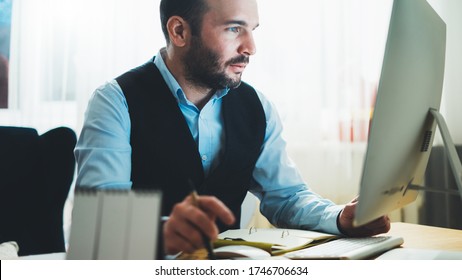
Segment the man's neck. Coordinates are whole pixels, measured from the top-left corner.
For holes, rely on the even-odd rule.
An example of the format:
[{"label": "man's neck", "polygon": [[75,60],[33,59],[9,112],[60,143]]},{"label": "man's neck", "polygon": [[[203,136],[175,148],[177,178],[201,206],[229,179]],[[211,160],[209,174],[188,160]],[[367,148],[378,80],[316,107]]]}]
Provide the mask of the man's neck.
[{"label": "man's neck", "polygon": [[183,83],[179,82],[181,87],[183,90],[185,94],[187,99],[191,102],[200,110],[204,107],[213,95],[215,91],[210,89],[199,87],[192,85],[186,81]]},{"label": "man's neck", "polygon": [[165,49],[162,49],[160,53],[168,69],[177,81],[182,89],[187,99],[191,102],[200,110],[206,105],[215,92],[215,90],[208,88],[199,86],[192,83],[186,79],[184,74],[184,70],[181,64],[175,59],[173,59],[174,55]]}]

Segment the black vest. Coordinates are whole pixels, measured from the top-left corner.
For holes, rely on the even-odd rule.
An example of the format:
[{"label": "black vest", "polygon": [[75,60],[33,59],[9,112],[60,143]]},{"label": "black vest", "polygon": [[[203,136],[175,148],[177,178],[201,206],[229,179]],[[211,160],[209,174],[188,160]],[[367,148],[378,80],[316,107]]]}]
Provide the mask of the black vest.
[{"label": "black vest", "polygon": [[[231,90],[223,99],[222,109],[225,131],[225,153],[220,163],[205,179],[202,164],[198,149],[178,104],[153,61],[149,62],[122,75],[116,79],[122,90],[127,100],[131,123],[132,170],[131,177],[134,189],[158,188],[162,190],[163,194],[162,214],[167,215],[171,212],[173,205],[183,200],[192,191],[187,181],[191,179],[196,186],[198,193],[216,196],[232,210],[236,217],[236,224],[230,228],[239,227],[241,204],[246,194],[255,164],[261,151],[266,129],[266,119],[262,105],[254,89],[243,82],[238,88]],[[219,228],[223,230],[230,227],[219,224]]]}]

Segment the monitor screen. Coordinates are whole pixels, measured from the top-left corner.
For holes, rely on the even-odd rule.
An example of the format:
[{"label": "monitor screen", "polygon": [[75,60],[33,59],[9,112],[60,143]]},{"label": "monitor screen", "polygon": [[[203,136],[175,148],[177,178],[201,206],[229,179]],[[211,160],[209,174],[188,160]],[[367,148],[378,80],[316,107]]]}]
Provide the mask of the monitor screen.
[{"label": "monitor screen", "polygon": [[358,226],[364,224],[412,202],[416,199],[418,192],[409,188],[410,185],[422,185],[424,174],[429,157],[435,132],[436,123],[429,110],[432,109],[439,110],[443,86],[446,40],[446,24],[425,0],[394,0],[378,91],[372,119],[360,187],[359,201],[356,210],[354,224]]}]

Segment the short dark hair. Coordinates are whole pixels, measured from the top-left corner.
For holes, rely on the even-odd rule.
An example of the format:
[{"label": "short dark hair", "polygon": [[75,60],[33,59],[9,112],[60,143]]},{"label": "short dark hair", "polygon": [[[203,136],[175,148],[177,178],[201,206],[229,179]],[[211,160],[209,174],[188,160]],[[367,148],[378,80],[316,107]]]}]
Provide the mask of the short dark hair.
[{"label": "short dark hair", "polygon": [[201,29],[203,16],[209,8],[205,0],[161,0],[160,7],[160,16],[162,28],[165,38],[168,44],[170,41],[169,36],[167,28],[167,23],[170,17],[174,16],[178,16],[184,19],[190,26],[192,35],[199,35]]}]

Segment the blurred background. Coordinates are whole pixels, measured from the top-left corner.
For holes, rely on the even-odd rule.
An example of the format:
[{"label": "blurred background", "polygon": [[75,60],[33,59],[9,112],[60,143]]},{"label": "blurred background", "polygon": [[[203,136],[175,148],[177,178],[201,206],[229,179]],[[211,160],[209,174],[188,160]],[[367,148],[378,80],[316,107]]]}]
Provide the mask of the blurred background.
[{"label": "blurred background", "polygon": [[[284,136],[288,143],[288,150],[310,187],[322,195],[338,203],[346,203],[357,194],[367,141],[368,127],[378,85],[392,3],[392,0],[259,0],[260,26],[255,32],[257,51],[245,73],[243,79],[264,93],[278,108],[285,127]],[[124,72],[149,60],[165,43],[161,30],[158,10],[159,0],[0,0],[0,53],[2,57],[2,76],[7,75],[7,92],[0,101],[0,125],[28,126],[36,128],[40,134],[56,126],[67,126],[80,133],[88,100],[98,86]],[[462,112],[459,108],[462,103],[462,52],[462,0],[428,0],[447,24],[447,57],[442,110],[456,144],[462,144]],[[419,209],[422,203],[418,202],[405,209],[392,214],[393,219],[419,223]],[[66,223],[68,227],[71,206],[67,207]],[[253,210],[255,204],[251,202],[245,206]],[[256,216],[247,217],[253,224]],[[442,143],[438,137],[435,144]]]}]

